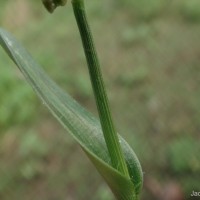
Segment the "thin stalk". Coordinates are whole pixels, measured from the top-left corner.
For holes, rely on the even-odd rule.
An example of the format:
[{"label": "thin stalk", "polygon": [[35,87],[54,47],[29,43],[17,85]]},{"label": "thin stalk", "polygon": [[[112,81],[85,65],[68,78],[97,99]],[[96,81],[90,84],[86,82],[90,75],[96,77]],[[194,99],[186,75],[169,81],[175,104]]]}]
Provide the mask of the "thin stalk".
[{"label": "thin stalk", "polygon": [[97,106],[101,124],[106,144],[111,158],[112,166],[127,177],[129,177],[128,169],[123,155],[118,136],[114,126],[113,121],[111,115],[110,108],[108,104],[108,100],[104,84],[100,67],[95,47],[90,29],[87,19],[83,0],[72,0],[72,3],[75,16],[81,37],[84,49],[85,55],[87,60],[90,77]]}]

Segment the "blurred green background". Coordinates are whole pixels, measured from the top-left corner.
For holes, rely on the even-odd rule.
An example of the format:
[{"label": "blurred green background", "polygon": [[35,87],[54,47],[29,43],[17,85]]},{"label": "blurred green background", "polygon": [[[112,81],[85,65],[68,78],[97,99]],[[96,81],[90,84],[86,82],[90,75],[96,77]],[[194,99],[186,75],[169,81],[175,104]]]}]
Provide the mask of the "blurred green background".
[{"label": "blurred green background", "polygon": [[[193,191],[200,191],[200,144],[200,93],[198,87],[200,83],[200,0],[109,0],[93,1],[85,0],[90,22],[100,59],[115,123],[116,123],[118,132],[127,139],[139,157],[143,168],[145,181],[141,200],[171,200],[192,199],[190,195]],[[12,200],[16,199],[25,200],[89,200],[114,200],[110,191],[98,173],[73,139],[56,121],[38,99],[15,66],[1,48],[0,53],[0,200]],[[87,70],[86,63],[70,2],[66,7],[57,9],[53,15],[46,12],[40,1],[13,0],[0,0],[0,25],[14,34],[31,53],[53,79],[79,102],[98,117]]]}]

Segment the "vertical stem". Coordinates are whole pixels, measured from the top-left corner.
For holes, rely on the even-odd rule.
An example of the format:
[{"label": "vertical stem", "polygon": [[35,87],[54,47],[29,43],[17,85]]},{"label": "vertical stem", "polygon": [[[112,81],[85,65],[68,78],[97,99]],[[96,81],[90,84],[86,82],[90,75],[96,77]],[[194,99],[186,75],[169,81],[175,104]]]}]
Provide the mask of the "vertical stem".
[{"label": "vertical stem", "polygon": [[115,130],[112,119],[110,109],[108,104],[108,100],[102,76],[98,59],[93,40],[89,25],[88,24],[83,0],[72,0],[73,9],[80,33],[88,65],[89,72],[94,94],[95,96],[97,106],[99,114],[101,124],[106,144],[111,158],[112,166],[123,174],[127,177],[129,177],[128,169],[123,155],[118,136]]}]

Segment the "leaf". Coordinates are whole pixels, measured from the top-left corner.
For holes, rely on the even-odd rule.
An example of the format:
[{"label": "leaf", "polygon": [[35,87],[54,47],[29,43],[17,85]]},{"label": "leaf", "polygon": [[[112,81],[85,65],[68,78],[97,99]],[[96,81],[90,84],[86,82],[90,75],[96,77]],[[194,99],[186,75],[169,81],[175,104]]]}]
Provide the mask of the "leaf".
[{"label": "leaf", "polygon": [[137,200],[143,183],[143,175],[140,164],[134,152],[131,148],[121,136],[119,136],[125,158],[131,179],[129,179],[122,175],[111,166],[111,161],[104,139],[100,124],[100,122],[73,99],[52,81],[33,59],[29,53],[23,48],[11,34],[0,28],[0,43],[9,56],[19,68],[42,101],[65,128],[69,132],[70,132],[75,139],[80,145],[107,183],[118,200]]}]

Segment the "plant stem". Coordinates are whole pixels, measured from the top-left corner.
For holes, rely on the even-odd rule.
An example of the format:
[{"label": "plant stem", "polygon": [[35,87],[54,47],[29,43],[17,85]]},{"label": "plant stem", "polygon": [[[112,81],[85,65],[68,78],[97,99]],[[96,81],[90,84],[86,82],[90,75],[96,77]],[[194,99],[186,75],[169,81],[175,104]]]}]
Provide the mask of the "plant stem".
[{"label": "plant stem", "polygon": [[73,9],[80,33],[88,65],[90,76],[91,81],[94,93],[99,114],[101,124],[106,144],[111,158],[112,166],[127,177],[129,177],[129,172],[123,155],[118,136],[115,130],[112,119],[110,109],[108,104],[108,100],[100,68],[100,66],[95,48],[95,47],[90,29],[87,19],[83,0],[72,0]]}]

